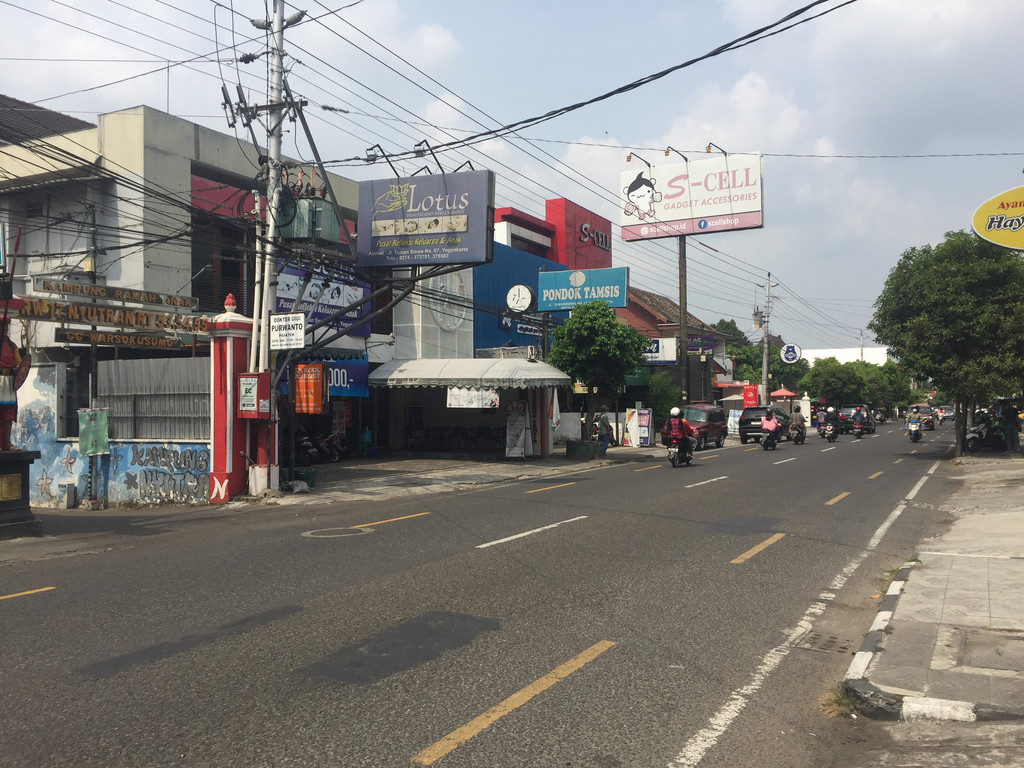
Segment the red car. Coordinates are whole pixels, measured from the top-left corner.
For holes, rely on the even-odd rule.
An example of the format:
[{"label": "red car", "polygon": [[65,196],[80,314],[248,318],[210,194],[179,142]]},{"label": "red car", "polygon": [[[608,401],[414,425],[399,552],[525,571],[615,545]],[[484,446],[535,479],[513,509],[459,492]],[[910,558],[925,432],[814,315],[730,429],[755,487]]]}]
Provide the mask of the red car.
[{"label": "red car", "polygon": [[911,411],[916,406],[923,417],[922,422],[922,429],[935,430],[935,420],[932,408],[929,404],[919,403],[921,404],[912,404],[910,407]]}]

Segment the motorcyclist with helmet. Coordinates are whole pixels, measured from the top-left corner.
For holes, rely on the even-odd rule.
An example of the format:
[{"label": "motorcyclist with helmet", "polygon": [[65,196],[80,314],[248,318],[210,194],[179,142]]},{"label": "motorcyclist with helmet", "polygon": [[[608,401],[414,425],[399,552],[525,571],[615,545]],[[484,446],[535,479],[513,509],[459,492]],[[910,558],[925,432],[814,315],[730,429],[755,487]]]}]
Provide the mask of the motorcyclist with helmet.
[{"label": "motorcyclist with helmet", "polygon": [[792,416],[789,425],[789,430],[791,437],[795,434],[799,434],[802,440],[806,435],[806,420],[799,405],[794,406]]},{"label": "motorcyclist with helmet", "polygon": [[662,429],[662,434],[665,439],[665,445],[670,444],[671,439],[676,439],[680,441],[680,445],[684,448],[684,453],[691,453],[693,445],[692,438],[694,433],[692,428],[688,423],[686,419],[680,415],[681,413],[679,407],[673,407],[670,412],[670,417],[665,423]]},{"label": "motorcyclist with helmet", "polygon": [[904,435],[909,435],[909,423],[918,423],[923,429],[923,416],[920,412],[919,406],[914,405],[908,413],[906,419],[906,424],[907,428]]}]

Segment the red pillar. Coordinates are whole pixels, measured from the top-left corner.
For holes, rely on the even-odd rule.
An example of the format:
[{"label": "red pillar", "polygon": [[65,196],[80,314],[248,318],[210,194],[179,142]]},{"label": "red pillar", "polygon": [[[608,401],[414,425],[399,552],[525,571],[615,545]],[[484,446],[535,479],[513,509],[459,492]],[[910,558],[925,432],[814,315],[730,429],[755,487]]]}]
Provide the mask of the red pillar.
[{"label": "red pillar", "polygon": [[237,313],[234,296],[230,293],[225,301],[225,312],[212,319],[208,326],[211,336],[211,448],[210,503],[225,503],[235,496],[245,493],[248,487],[248,463],[245,455],[247,451],[248,421],[237,417],[237,399],[236,384],[238,374],[245,373],[248,363],[248,346],[252,331],[252,320]]}]

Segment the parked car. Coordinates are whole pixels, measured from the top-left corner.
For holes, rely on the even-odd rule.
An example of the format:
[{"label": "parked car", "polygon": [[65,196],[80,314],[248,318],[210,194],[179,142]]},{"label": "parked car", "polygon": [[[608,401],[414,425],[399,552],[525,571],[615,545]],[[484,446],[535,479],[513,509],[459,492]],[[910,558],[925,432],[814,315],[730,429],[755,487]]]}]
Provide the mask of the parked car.
[{"label": "parked car", "polygon": [[917,407],[922,416],[922,425],[923,429],[936,430],[934,414],[931,405],[923,403],[909,405],[908,411],[913,408]]},{"label": "parked car", "polygon": [[849,405],[843,405],[839,410],[839,433],[849,433],[853,425],[853,416],[858,406],[864,414],[865,422],[865,431],[871,433],[875,433],[875,421],[868,407],[863,404],[853,404]]},{"label": "parked car", "polygon": [[780,423],[780,436],[782,440],[788,439],[788,430],[790,415],[777,405],[773,404],[768,406],[753,406],[744,408],[739,419],[739,432],[741,443],[745,444],[751,439],[760,442],[762,436],[761,423],[767,410],[770,409]]},{"label": "parked car", "polygon": [[692,403],[682,407],[682,415],[694,431],[695,445],[696,450],[702,450],[710,443],[714,443],[715,447],[723,447],[728,430],[728,424],[727,417],[723,408],[717,405],[702,403]]}]

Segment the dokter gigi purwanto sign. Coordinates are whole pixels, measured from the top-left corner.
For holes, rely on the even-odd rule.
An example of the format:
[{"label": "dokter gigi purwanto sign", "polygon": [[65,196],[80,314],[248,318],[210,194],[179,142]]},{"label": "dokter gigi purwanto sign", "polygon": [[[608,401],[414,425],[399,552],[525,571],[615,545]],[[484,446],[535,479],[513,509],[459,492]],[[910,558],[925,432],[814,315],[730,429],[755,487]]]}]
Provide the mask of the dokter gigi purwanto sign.
[{"label": "dokter gigi purwanto sign", "polygon": [[621,238],[627,241],[756,228],[763,227],[762,158],[760,154],[716,154],[687,162],[632,169],[622,172],[620,178],[620,216]]},{"label": "dokter gigi purwanto sign", "polygon": [[1004,192],[983,203],[976,211],[972,219],[972,225],[975,232],[979,237],[998,245],[1017,250],[1024,250],[1024,187],[1019,187]]},{"label": "dokter gigi purwanto sign", "polygon": [[493,259],[494,175],[492,171],[470,171],[366,181],[359,183],[359,220],[357,247],[358,265],[393,267],[429,265],[486,263]]}]

